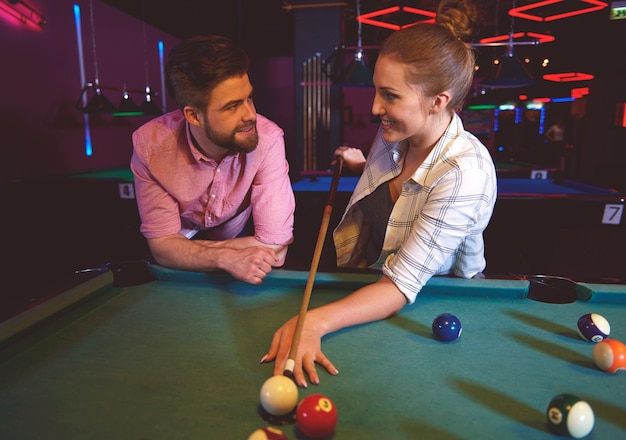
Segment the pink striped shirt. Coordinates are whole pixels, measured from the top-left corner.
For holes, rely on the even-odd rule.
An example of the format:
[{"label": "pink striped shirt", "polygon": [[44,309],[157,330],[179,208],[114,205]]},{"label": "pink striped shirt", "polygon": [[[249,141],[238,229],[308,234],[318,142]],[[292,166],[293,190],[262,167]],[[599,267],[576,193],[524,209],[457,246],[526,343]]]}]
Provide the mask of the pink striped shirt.
[{"label": "pink striped shirt", "polygon": [[229,154],[218,164],[198,151],[192,144],[188,125],[181,111],[176,110],[149,121],[132,134],[134,149],[130,164],[134,175],[137,200],[141,222],[141,231],[146,238],[156,238],[189,230],[205,230],[205,238],[213,240],[223,240],[236,237],[243,229],[250,216],[254,218],[255,238],[261,242],[272,245],[287,245],[293,241],[293,229],[295,201],[288,173],[289,167],[285,154],[284,133],[280,127],[261,115],[257,115],[258,145],[255,151],[246,154],[240,153]]}]

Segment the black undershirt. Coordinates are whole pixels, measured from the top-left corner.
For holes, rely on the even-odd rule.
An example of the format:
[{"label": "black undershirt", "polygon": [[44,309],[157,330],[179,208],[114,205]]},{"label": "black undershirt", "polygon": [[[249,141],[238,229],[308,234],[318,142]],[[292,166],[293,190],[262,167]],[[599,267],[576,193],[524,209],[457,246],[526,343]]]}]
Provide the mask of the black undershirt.
[{"label": "black undershirt", "polygon": [[367,242],[365,254],[368,266],[376,262],[380,256],[383,244],[388,221],[394,205],[394,202],[391,197],[390,189],[388,184],[382,184],[373,192],[359,201],[359,205],[370,227],[370,233]]}]

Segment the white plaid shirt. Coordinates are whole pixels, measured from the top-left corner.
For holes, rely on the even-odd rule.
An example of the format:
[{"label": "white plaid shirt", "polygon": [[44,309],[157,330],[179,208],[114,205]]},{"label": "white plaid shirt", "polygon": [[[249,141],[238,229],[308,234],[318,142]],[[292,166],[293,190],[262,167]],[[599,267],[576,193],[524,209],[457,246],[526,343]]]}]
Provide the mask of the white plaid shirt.
[{"label": "white plaid shirt", "polygon": [[[434,275],[452,275],[471,279],[485,268],[483,232],[491,217],[497,195],[497,183],[494,163],[489,151],[475,136],[465,130],[459,116],[455,115],[444,134],[418,169],[403,185],[402,192],[395,204],[388,222],[381,255],[377,262],[370,267],[382,268],[384,274],[389,277],[407,298],[408,303],[412,303],[423,286]],[[366,267],[364,250],[369,234],[362,232],[364,212],[359,209],[358,201],[400,173],[407,142],[389,143],[384,140],[379,130],[373,144],[363,173],[352,195],[341,221],[333,233],[339,267]]]}]

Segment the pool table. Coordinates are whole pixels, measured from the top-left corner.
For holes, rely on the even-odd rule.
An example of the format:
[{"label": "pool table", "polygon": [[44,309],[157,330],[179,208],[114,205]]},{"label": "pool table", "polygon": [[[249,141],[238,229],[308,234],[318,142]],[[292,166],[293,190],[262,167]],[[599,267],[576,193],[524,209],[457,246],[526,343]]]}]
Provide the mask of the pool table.
[{"label": "pool table", "polygon": [[[493,274],[536,274],[540,273],[567,276],[582,281],[626,280],[626,222],[624,210],[625,196],[618,191],[571,180],[516,178],[498,178],[498,197],[493,216],[485,233],[487,271]],[[289,257],[297,261],[297,255],[312,255],[315,237],[310,231],[318,228],[332,178],[325,175],[309,175],[293,183],[296,200],[295,240]],[[339,182],[331,219],[330,230],[338,223],[358,179],[353,176],[342,176]],[[320,267],[332,271],[336,261],[331,234],[327,235]],[[308,263],[306,259],[298,264],[298,268],[305,268]]]},{"label": "pool table", "polygon": [[525,162],[509,160],[510,161],[502,160],[495,160],[494,163],[496,168],[496,172],[499,178],[527,178],[540,179],[553,178],[557,173],[557,169],[553,167],[547,167],[536,164]]},{"label": "pool table", "polygon": [[[550,198],[599,199],[620,204],[624,204],[624,196],[619,192],[613,189],[600,187],[594,185],[567,179],[561,179],[547,178],[543,179],[535,178],[498,178],[498,198]],[[325,175],[310,175],[291,184],[295,192],[328,192],[332,177]],[[352,193],[357,183],[359,178],[354,176],[346,176],[340,178],[337,191]]]},{"label": "pool table", "polygon": [[[539,179],[554,178],[558,173],[557,168],[552,167],[548,167],[538,164],[513,160],[495,159],[494,163],[498,177],[501,178],[530,178]],[[304,170],[300,172],[300,177],[311,177],[313,176],[332,175],[332,170]]]},{"label": "pool table", "polygon": [[[115,266],[43,304],[0,324],[0,439],[161,439],[190,438],[246,439],[257,428],[271,426],[282,430],[289,439],[303,439],[294,423],[272,425],[260,412],[259,391],[274,365],[259,363],[276,328],[298,311],[308,272],[274,270],[259,287],[242,283],[221,272],[209,274],[177,271],[141,262],[126,262]],[[533,283],[524,279],[460,279],[443,277],[430,280],[414,303],[392,318],[344,330],[325,339],[322,347],[341,372],[333,377],[321,370],[321,384],[299,390],[299,399],[318,392],[332,398],[340,414],[333,439],[553,439],[544,414],[551,397],[570,392],[589,402],[595,413],[595,426],[590,438],[613,439],[626,437],[626,400],[623,395],[624,373],[611,374],[597,369],[591,357],[593,344],[580,339],[575,326],[579,317],[588,312],[600,313],[612,324],[612,338],[626,340],[626,286],[579,283],[571,285],[576,301],[557,304],[530,299]],[[330,302],[377,278],[373,273],[317,273],[310,307]],[[436,341],[430,332],[433,318],[443,312],[455,313],[464,327],[460,339],[450,343]]]}]

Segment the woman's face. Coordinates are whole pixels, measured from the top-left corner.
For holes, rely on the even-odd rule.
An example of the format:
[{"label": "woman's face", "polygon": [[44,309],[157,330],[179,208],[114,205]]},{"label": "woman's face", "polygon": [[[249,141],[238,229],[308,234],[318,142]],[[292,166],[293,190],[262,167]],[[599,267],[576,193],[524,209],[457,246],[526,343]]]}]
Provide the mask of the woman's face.
[{"label": "woman's face", "polygon": [[409,138],[421,139],[427,135],[428,126],[427,122],[431,100],[424,97],[420,87],[412,84],[408,84],[405,78],[406,65],[395,61],[384,55],[377,60],[373,77],[374,86],[376,91],[372,108],[372,114],[380,116],[383,136],[387,142],[398,142]]}]

